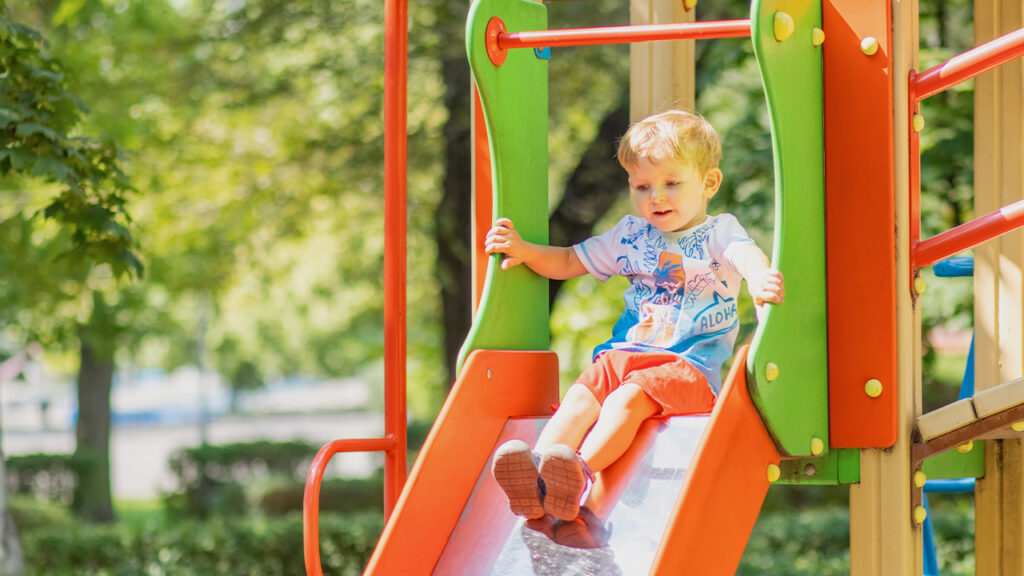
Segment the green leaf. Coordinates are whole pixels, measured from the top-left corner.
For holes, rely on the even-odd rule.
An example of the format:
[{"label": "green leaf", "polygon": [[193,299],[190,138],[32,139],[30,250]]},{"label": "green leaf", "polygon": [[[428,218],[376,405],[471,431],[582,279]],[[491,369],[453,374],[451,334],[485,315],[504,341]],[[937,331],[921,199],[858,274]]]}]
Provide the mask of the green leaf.
[{"label": "green leaf", "polygon": [[24,123],[17,126],[17,134],[22,137],[26,137],[36,134],[41,134],[53,140],[63,140],[62,136],[53,130],[41,125],[33,123]]},{"label": "green leaf", "polygon": [[54,26],[60,26],[70,19],[77,15],[85,5],[86,0],[63,0],[53,17],[52,22]]},{"label": "green leaf", "polygon": [[32,172],[34,176],[45,176],[57,181],[64,181],[71,171],[65,162],[53,156],[44,156],[36,159]]}]

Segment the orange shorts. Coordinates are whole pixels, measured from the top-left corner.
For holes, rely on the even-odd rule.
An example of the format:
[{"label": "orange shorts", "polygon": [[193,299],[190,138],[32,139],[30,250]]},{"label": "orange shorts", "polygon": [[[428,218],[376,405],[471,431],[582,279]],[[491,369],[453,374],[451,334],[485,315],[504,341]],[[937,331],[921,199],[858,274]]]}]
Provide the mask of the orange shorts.
[{"label": "orange shorts", "polygon": [[674,353],[652,353],[616,350],[602,352],[589,368],[582,373],[576,382],[588,388],[602,405],[609,394],[626,382],[637,385],[663,408],[660,415],[675,415],[709,413],[713,407],[716,397],[704,375],[686,360]]}]

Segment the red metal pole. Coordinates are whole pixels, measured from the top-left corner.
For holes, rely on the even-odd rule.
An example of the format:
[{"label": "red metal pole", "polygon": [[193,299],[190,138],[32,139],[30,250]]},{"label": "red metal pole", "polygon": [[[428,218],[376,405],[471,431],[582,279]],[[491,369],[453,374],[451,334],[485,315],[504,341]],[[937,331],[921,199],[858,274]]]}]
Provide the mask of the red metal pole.
[{"label": "red metal pole", "polygon": [[322,479],[328,463],[333,456],[340,452],[394,451],[397,445],[393,440],[385,438],[371,439],[337,440],[322,447],[313,460],[304,491],[303,512],[303,548],[307,576],[323,576],[319,551],[319,498]]},{"label": "red metal pole", "polygon": [[751,20],[729,20],[686,23],[620,26],[502,33],[498,37],[498,48],[504,50],[515,48],[544,47],[557,47],[664,40],[730,38],[751,37]]},{"label": "red metal pole", "polygon": [[1024,225],[1024,200],[1020,200],[991,213],[951,229],[919,243],[914,251],[914,262],[916,267],[924,267],[929,265]]},{"label": "red metal pole", "polygon": [[393,443],[386,456],[384,481],[385,515],[389,516],[397,503],[406,478],[406,244],[407,104],[407,41],[408,13],[407,0],[385,0],[385,45],[384,146],[385,226],[384,275],[385,437]]},{"label": "red metal pole", "polygon": [[919,101],[940,92],[998,66],[1024,54],[1024,28],[1022,28],[985,43],[952,58],[948,61],[917,75],[912,84],[911,89]]}]

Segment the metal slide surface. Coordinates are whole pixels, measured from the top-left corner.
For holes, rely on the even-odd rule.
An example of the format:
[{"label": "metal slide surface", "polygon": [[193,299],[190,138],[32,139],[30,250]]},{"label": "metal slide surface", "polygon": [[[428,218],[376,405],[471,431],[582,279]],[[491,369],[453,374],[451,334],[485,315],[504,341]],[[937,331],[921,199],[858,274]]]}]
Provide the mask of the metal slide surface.
[{"label": "metal slide surface", "polygon": [[[641,429],[635,442],[622,458],[599,476],[588,503],[588,510],[593,513],[589,527],[582,522],[566,523],[547,519],[527,521],[510,513],[503,493],[490,474],[490,459],[483,468],[472,493],[433,573],[437,575],[631,575],[648,574],[695,451],[709,420],[709,416],[682,416],[648,421]],[[508,439],[518,438],[531,443],[547,420],[542,418],[521,418],[508,421],[495,447]]]}]

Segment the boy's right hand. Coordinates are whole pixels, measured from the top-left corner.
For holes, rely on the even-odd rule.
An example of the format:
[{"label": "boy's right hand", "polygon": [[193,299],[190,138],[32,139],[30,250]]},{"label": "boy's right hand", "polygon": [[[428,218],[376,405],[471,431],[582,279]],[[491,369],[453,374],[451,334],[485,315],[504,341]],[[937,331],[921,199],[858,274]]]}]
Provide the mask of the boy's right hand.
[{"label": "boy's right hand", "polygon": [[527,244],[515,229],[511,220],[507,218],[499,218],[487,233],[485,240],[485,253],[490,254],[500,253],[506,255],[501,264],[501,268],[506,270],[523,262],[522,256]]}]

